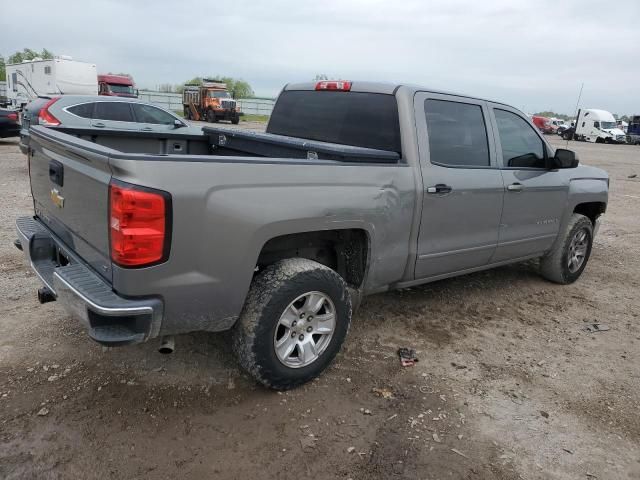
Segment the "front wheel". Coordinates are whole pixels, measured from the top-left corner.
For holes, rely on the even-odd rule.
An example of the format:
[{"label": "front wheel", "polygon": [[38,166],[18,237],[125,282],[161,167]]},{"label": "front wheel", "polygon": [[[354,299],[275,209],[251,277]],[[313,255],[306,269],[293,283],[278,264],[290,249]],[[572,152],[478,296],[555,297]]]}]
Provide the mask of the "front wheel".
[{"label": "front wheel", "polygon": [[208,110],[206,116],[207,122],[212,123],[218,122],[214,111],[212,110]]},{"label": "front wheel", "polygon": [[266,268],[254,278],[241,315],[233,330],[233,348],[242,367],[258,381],[268,387],[280,390],[293,388],[313,379],[328,367],[341,347],[349,328],[352,311],[351,299],[346,284],[340,275],[328,267],[307,259],[295,258],[282,260]]},{"label": "front wheel", "polygon": [[237,117],[233,117],[231,121],[233,122],[231,123],[235,125],[239,124],[240,120],[239,116],[235,116]]},{"label": "front wheel", "polygon": [[540,260],[540,270],[543,277],[555,283],[568,284],[575,282],[581,275],[585,268],[589,259],[593,243],[593,225],[590,219],[583,215],[574,213],[570,219],[564,231],[560,235],[551,251]]}]

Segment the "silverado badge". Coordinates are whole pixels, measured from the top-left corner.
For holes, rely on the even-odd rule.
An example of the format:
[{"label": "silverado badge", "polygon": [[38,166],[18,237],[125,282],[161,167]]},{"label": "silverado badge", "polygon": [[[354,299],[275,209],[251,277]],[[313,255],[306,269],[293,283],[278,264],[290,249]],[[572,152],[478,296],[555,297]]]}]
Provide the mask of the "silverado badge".
[{"label": "silverado badge", "polygon": [[58,190],[54,188],[54,189],[51,190],[51,194],[50,194],[52,202],[59,208],[64,208],[64,200],[65,200],[63,196],[61,196]]}]

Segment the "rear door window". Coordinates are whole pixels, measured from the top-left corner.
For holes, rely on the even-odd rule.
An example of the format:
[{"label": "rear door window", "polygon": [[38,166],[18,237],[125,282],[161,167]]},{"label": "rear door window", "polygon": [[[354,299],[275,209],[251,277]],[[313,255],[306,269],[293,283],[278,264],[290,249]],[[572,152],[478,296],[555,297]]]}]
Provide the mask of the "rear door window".
[{"label": "rear door window", "polygon": [[130,103],[120,102],[97,102],[95,108],[94,119],[114,121],[125,122],[134,122],[133,116]]},{"label": "rear door window", "polygon": [[68,112],[83,118],[91,119],[93,114],[94,107],[95,103],[85,103],[66,108]]},{"label": "rear door window", "polygon": [[140,123],[158,124],[165,125],[173,125],[176,119],[171,114],[153,106],[142,104],[133,104],[133,108],[137,122]]},{"label": "rear door window", "polygon": [[480,105],[441,100],[427,99],[425,103],[425,110],[429,141],[429,150],[431,163],[444,166],[455,167],[490,167],[490,158],[485,119]]},{"label": "rear door window", "polygon": [[279,96],[267,128],[267,133],[340,144],[391,151],[401,153],[400,129],[396,97],[392,95],[360,92],[322,91],[285,91]]}]

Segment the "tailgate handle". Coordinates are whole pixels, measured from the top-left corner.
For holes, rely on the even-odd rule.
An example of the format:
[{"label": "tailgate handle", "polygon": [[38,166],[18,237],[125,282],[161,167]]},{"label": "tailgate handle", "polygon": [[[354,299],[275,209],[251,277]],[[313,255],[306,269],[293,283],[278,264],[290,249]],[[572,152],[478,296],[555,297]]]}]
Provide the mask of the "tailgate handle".
[{"label": "tailgate handle", "polygon": [[56,160],[50,160],[49,165],[49,177],[52,182],[61,187],[63,186],[64,173],[63,164]]}]

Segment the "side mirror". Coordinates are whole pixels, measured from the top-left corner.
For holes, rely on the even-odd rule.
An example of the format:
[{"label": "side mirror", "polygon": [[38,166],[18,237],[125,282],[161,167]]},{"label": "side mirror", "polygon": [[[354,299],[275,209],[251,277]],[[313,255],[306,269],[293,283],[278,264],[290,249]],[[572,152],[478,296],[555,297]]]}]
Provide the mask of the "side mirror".
[{"label": "side mirror", "polygon": [[179,128],[186,127],[185,122],[184,124],[181,120],[175,119],[174,122],[174,128]]},{"label": "side mirror", "polygon": [[555,154],[551,161],[551,168],[558,169],[575,168],[579,165],[579,160],[575,152],[570,150],[560,148],[555,150]]}]

